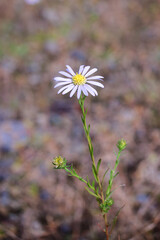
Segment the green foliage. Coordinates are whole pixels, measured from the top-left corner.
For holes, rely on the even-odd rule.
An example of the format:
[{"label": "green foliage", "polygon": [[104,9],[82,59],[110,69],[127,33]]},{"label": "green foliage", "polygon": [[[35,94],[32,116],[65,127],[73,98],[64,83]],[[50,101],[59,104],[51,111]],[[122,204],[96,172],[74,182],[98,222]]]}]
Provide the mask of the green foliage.
[{"label": "green foliage", "polygon": [[99,172],[99,168],[101,164],[101,160],[100,158],[97,164],[97,175]]},{"label": "green foliage", "polygon": [[93,163],[92,166],[92,171],[95,179],[98,184],[98,175],[97,170],[94,165]]},{"label": "green foliage", "polygon": [[101,198],[99,196],[91,191],[86,187],[84,188],[93,196],[97,198]]},{"label": "green foliage", "polygon": [[80,176],[78,174],[73,167],[72,165],[69,170],[69,167],[68,169],[69,166],[67,166],[63,169],[66,169],[64,170],[70,174],[69,176],[72,176],[77,178],[81,181],[85,183],[87,183],[87,181]]},{"label": "green foliage", "polygon": [[[92,171],[94,179],[91,184],[87,175],[86,180],[79,176],[75,169],[74,169],[72,165],[71,167],[67,166],[66,163],[61,167],[55,167],[58,168],[62,168],[71,176],[78,178],[78,179],[86,184],[85,188],[89,194],[95,197],[97,201],[105,222],[106,228],[107,230],[108,228],[107,219],[106,215],[111,208],[114,203],[114,202],[111,196],[113,192],[112,189],[113,182],[118,173],[116,170],[118,166],[120,159],[120,155],[122,151],[126,148],[126,141],[122,139],[117,143],[118,153],[116,153],[116,161],[113,169],[110,170],[109,180],[106,191],[104,188],[104,181],[105,177],[109,170],[109,168],[104,172],[103,176],[101,181],[100,182],[99,172],[102,160],[100,158],[97,163],[97,165],[94,158],[93,147],[90,135],[90,124],[88,125],[86,124],[86,120],[87,108],[85,111],[84,106],[84,104],[85,96],[81,96],[79,100],[80,107],[82,112],[81,121],[82,119],[83,126],[88,144],[90,156],[92,161]],[[111,229],[112,230],[116,222],[119,212],[118,212],[113,221]]]},{"label": "green foliage", "polygon": [[108,199],[106,198],[103,203],[100,204],[100,207],[103,212],[106,213],[108,212],[113,204],[114,203],[112,198],[109,197]]}]

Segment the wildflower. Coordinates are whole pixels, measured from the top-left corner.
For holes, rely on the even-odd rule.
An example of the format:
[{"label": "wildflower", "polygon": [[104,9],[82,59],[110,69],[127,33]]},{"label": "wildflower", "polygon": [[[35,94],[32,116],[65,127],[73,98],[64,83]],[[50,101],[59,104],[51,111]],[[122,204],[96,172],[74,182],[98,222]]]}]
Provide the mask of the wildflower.
[{"label": "wildflower", "polygon": [[67,167],[66,166],[66,159],[61,157],[62,156],[57,156],[59,157],[54,158],[52,163],[54,163],[52,164],[56,167],[54,168],[59,168],[59,169]]},{"label": "wildflower", "polygon": [[124,139],[120,139],[122,140],[119,140],[117,144],[117,149],[118,147],[119,151],[122,151],[126,148],[127,144],[125,140]]},{"label": "wildflower", "polygon": [[33,5],[41,1],[39,0],[25,0],[25,2],[31,5]]},{"label": "wildflower", "polygon": [[102,78],[104,77],[100,76],[90,76],[93,74],[97,71],[97,68],[94,68],[90,70],[90,66],[86,66],[82,65],[79,67],[79,71],[75,73],[72,68],[68,65],[65,66],[67,67],[66,71],[60,71],[59,73],[63,75],[63,77],[55,77],[54,80],[58,82],[54,87],[54,88],[62,86],[58,92],[58,94],[62,92],[62,94],[66,94],[66,93],[70,92],[70,97],[72,97],[75,93],[77,90],[77,98],[79,99],[82,92],[86,96],[88,96],[88,92],[89,93],[94,96],[98,95],[97,91],[91,86],[90,85],[98,86],[99,87],[104,88],[103,84],[99,82],[96,81],[98,80],[103,81]]}]

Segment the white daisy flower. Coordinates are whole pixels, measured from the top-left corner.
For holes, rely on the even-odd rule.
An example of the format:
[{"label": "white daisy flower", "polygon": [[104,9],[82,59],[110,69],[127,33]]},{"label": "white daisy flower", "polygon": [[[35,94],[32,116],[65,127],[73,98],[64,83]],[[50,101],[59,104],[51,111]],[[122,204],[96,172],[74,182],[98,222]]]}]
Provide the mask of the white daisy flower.
[{"label": "white daisy flower", "polygon": [[68,65],[65,66],[67,67],[66,71],[60,71],[59,73],[64,76],[62,77],[56,77],[53,79],[57,82],[54,88],[59,87],[61,87],[59,91],[58,90],[58,94],[62,92],[62,94],[66,94],[66,93],[70,92],[70,97],[72,97],[75,93],[77,90],[77,98],[79,99],[82,92],[87,97],[89,92],[92,96],[94,96],[98,95],[97,91],[90,85],[92,85],[104,88],[104,86],[102,83],[98,82],[98,80],[103,81],[103,76],[97,76],[99,75],[93,76],[90,75],[94,74],[97,70],[97,68],[94,68],[90,70],[90,66],[86,66],[82,65],[79,67],[79,71],[75,73],[72,68]]}]

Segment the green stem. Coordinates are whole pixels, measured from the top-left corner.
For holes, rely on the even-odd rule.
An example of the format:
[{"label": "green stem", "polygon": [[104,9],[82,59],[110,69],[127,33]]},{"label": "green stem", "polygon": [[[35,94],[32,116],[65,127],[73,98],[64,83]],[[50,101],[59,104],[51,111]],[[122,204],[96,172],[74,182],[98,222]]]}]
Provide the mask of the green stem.
[{"label": "green stem", "polygon": [[78,175],[74,169],[71,169],[71,170],[66,167],[65,168],[64,167],[65,171],[69,173],[71,177],[72,176],[78,178],[78,179],[86,184],[87,184],[87,181],[83,179],[83,178]]},{"label": "green stem", "polygon": [[[83,126],[87,140],[90,154],[92,162],[93,165],[96,170],[96,165],[93,151],[93,147],[91,139],[89,132],[90,132],[90,124],[88,127],[86,123],[86,119],[87,109],[85,112],[84,108],[84,104],[85,96],[83,98],[81,95],[79,102],[82,113],[82,120]],[[104,197],[103,190],[101,182],[99,178],[99,174],[97,172],[97,182],[100,190],[101,198],[102,203],[104,203]],[[109,240],[108,227],[107,215],[106,213],[102,213],[103,215],[104,220],[105,224],[106,240]],[[98,203],[100,206],[99,200]]]}]

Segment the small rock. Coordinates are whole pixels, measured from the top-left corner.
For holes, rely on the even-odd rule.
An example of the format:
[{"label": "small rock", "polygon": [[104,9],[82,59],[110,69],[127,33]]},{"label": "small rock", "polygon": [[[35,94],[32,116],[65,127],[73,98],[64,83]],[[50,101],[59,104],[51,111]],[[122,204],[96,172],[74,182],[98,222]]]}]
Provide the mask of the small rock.
[{"label": "small rock", "polygon": [[55,101],[51,104],[50,109],[51,112],[58,113],[58,114],[65,113],[70,113],[73,107],[72,103],[70,102],[72,101],[62,100],[58,100],[60,101]]},{"label": "small rock", "polygon": [[50,197],[50,194],[45,190],[41,190],[40,193],[40,198],[45,201],[46,199],[47,201]]},{"label": "small rock", "polygon": [[84,52],[80,50],[73,50],[71,53],[71,57],[75,59],[76,60],[78,60],[84,63],[85,61],[86,63],[87,58]]},{"label": "small rock", "polygon": [[2,191],[0,194],[0,204],[4,206],[9,206],[11,202],[10,195],[8,191]]},{"label": "small rock", "polygon": [[140,203],[145,203],[149,200],[149,196],[148,196],[145,194],[139,194],[136,196],[136,200]]},{"label": "small rock", "polygon": [[27,69],[26,69],[28,73],[36,73],[41,71],[41,67],[39,63],[39,62],[34,61],[32,62],[28,65],[27,64]]},{"label": "small rock", "polygon": [[7,120],[9,121],[2,122],[0,125],[0,133],[1,131],[0,140],[0,149],[6,152],[6,151],[9,152],[17,150],[18,148],[23,146],[28,142],[29,138],[28,132],[25,126],[22,121],[16,120]]},{"label": "small rock", "polygon": [[53,115],[51,112],[50,116],[50,120],[49,118],[50,125],[57,125],[58,126],[63,124],[62,117],[58,114],[54,113]]},{"label": "small rock", "polygon": [[60,51],[59,45],[55,42],[51,40],[47,40],[49,41],[46,41],[44,45],[44,49],[50,56],[54,56],[54,57],[58,55]]},{"label": "small rock", "polygon": [[33,74],[29,77],[29,81],[32,86],[34,86],[38,85],[41,81],[41,75],[37,74]]},{"label": "small rock", "polygon": [[52,7],[52,9],[48,8],[44,8],[42,11],[42,17],[52,24],[55,25],[57,22],[57,25],[59,21],[59,17],[56,11],[56,9],[55,11]]},{"label": "small rock", "polygon": [[59,226],[59,231],[64,234],[71,234],[72,233],[72,229],[71,228],[67,223],[64,223]]}]

